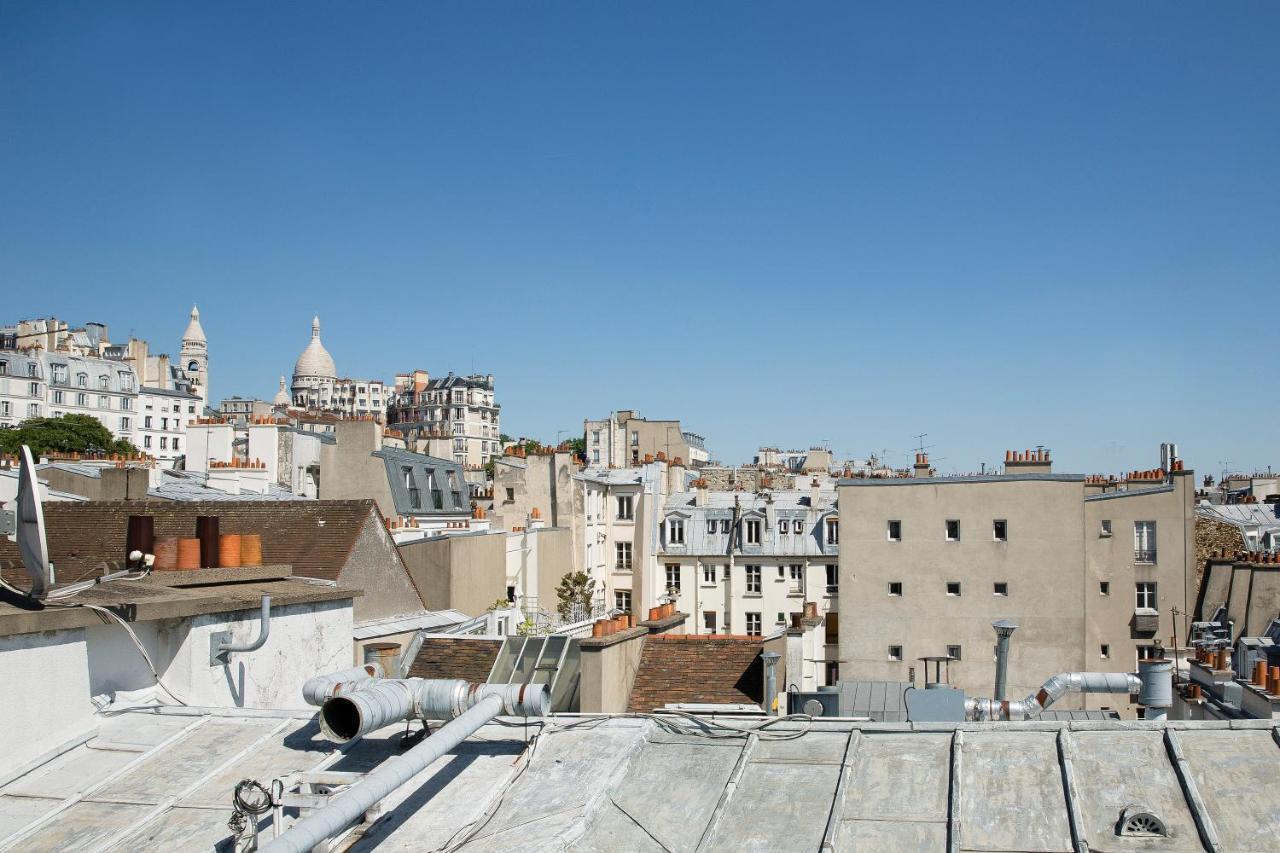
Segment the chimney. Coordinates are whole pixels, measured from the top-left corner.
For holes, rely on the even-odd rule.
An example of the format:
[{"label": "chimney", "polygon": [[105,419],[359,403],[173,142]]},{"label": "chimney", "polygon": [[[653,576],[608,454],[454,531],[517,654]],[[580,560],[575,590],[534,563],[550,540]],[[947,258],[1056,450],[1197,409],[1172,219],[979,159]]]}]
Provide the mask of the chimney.
[{"label": "chimney", "polygon": [[927,453],[920,452],[915,454],[915,462],[913,466],[913,476],[917,478],[930,476],[930,468]]},{"label": "chimney", "polygon": [[1005,457],[1005,474],[1046,474],[1051,473],[1051,466],[1050,451],[1045,448],[1038,448],[1034,450],[1028,449],[1021,452],[1014,450],[1007,450]]},{"label": "chimney", "polygon": [[815,477],[811,479],[810,488],[810,509],[817,509],[819,503],[821,490],[819,479]]},{"label": "chimney", "polygon": [[704,478],[700,478],[693,483],[696,489],[695,506],[701,507],[705,507],[709,505],[709,486],[708,481]]}]

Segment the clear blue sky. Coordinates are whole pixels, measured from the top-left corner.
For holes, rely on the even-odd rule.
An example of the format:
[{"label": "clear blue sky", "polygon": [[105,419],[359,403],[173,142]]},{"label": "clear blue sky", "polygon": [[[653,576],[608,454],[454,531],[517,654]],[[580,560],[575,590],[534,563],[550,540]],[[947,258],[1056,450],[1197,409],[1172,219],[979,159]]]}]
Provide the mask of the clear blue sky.
[{"label": "clear blue sky", "polygon": [[885,449],[905,463],[915,434],[925,431],[943,470],[973,470],[1013,447],[1050,445],[1067,471],[1153,467],[1161,440],[1175,440],[1197,470],[1273,464],[1280,240],[1280,3],[849,4],[637,3],[70,3],[0,0],[0,281],[6,318],[55,315],[74,322],[99,321],[173,351],[192,301],[199,302],[211,344],[214,393],[269,396],[307,341],[314,312],[341,374],[386,377],[410,367],[496,374],[505,432],[549,438],[618,407],[685,420],[723,460],[746,460],[758,444],[801,445],[827,440],[838,453]]}]

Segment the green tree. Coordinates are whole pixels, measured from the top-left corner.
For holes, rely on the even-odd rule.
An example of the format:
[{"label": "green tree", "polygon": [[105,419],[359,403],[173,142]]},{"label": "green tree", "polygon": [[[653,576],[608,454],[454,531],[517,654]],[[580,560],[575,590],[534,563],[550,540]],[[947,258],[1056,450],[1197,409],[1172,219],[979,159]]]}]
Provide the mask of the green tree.
[{"label": "green tree", "polygon": [[595,582],[587,574],[580,572],[572,572],[564,575],[556,589],[556,595],[559,600],[557,611],[561,618],[567,621],[579,621],[590,617],[595,589]]},{"label": "green tree", "polygon": [[137,453],[136,447],[126,440],[114,438],[109,430],[96,418],[87,415],[71,414],[56,418],[42,417],[28,419],[20,423],[16,429],[0,430],[0,449],[9,454],[17,453],[21,445],[28,445],[35,456],[48,453]]},{"label": "green tree", "polygon": [[567,443],[570,452],[577,456],[585,458],[586,452],[586,438],[581,436],[570,440]]}]

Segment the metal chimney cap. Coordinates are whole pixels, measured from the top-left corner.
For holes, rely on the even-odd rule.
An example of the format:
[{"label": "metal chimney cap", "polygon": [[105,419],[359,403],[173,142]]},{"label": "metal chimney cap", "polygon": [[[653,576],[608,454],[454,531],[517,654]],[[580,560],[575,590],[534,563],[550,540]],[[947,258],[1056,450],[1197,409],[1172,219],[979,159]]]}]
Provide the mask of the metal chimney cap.
[{"label": "metal chimney cap", "polygon": [[992,623],[992,626],[995,630],[998,636],[1007,637],[1011,635],[1019,626],[1014,622],[1008,619],[1002,619]]}]

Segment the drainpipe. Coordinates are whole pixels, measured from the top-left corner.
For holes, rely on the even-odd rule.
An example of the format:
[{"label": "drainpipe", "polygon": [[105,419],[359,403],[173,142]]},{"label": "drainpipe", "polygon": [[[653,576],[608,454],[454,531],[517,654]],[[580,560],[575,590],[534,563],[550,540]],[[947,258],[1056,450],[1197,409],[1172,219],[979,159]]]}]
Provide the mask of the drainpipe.
[{"label": "drainpipe", "polygon": [[996,701],[1001,701],[1005,699],[1007,666],[1011,634],[1017,629],[1018,625],[1007,619],[1003,619],[992,623],[997,635],[996,654],[996,670],[993,696]]},{"label": "drainpipe", "polygon": [[777,652],[765,651],[760,654],[763,661],[765,674],[765,686],[764,709],[766,714],[772,713],[773,704],[777,697],[776,680],[776,665],[780,656]]}]

